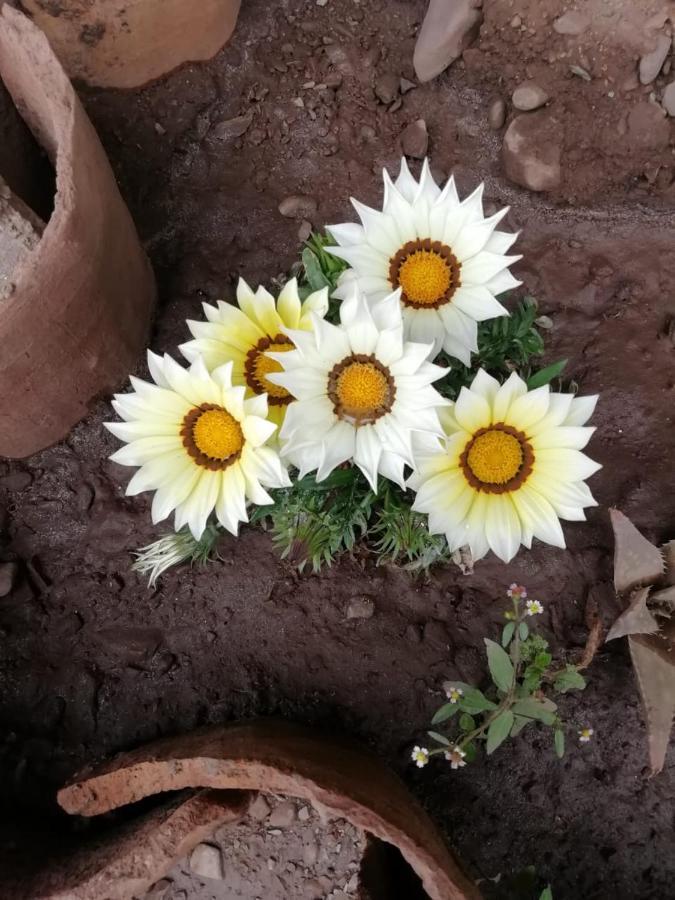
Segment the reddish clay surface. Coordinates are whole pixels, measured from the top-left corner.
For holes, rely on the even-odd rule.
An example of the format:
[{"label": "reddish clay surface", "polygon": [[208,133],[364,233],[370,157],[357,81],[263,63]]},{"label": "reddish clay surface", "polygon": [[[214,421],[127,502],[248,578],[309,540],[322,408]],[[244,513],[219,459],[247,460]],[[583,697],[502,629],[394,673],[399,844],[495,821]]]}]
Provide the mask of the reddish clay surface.
[{"label": "reddish clay surface", "polygon": [[[568,552],[537,545],[507,566],[488,558],[470,578],[449,567],[420,582],[357,554],[320,576],[298,577],[278,560],[266,535],[254,530],[222,543],[222,561],[205,570],[182,569],[166,576],[154,592],[129,571],[130,551],[154,538],[147,500],[123,498],[128,473],[105,459],[118,445],[100,426],[112,413],[106,400],[61,444],[23,463],[0,463],[4,558],[19,561],[19,578],[1,604],[0,712],[3,809],[13,816],[36,814],[53,831],[67,827],[53,811],[54,790],[84,764],[193,727],[272,713],[363,738],[401,772],[477,879],[535,866],[558,900],[646,900],[672,894],[675,782],[672,748],[663,772],[650,780],[642,714],[625,641],[605,645],[590,668],[588,690],[562,702],[569,719],[595,727],[594,741],[556,761],[549,736],[534,730],[457,773],[439,762],[417,771],[408,759],[439,703],[442,679],[484,680],[483,637],[497,635],[507,584],[518,580],[546,605],[542,625],[558,652],[573,658],[586,640],[585,607],[596,600],[606,625],[617,616],[612,586],[612,540],[607,507],[617,505],[650,540],[659,543],[675,535],[673,285],[675,279],[672,120],[660,119],[653,136],[663,149],[646,149],[625,131],[657,85],[623,88],[618,77],[637,71],[639,16],[648,21],[660,4],[632,3],[628,32],[616,27],[601,41],[590,28],[575,38],[556,34],[550,24],[566,8],[562,0],[485,2],[484,37],[444,75],[407,93],[392,112],[372,93],[375,76],[390,72],[412,80],[412,49],[425,4],[416,0],[277,4],[246,2],[232,43],[209,64],[188,67],[138,93],[89,92],[86,99],[156,270],[162,298],[151,346],[173,351],[202,300],[231,295],[238,275],[268,283],[297,259],[299,222],[281,217],[276,206],[287,195],[308,194],[317,200],[316,225],[351,218],[348,194],[378,203],[380,166],[397,164],[399,135],[411,121],[426,119],[434,171],[455,172],[464,192],[485,179],[488,203],[511,205],[510,226],[521,229],[519,275],[554,324],[547,341],[547,360],[565,356],[582,393],[602,392],[589,453],[605,466],[590,482],[601,508],[589,512],[589,523],[565,525]],[[486,125],[490,102],[530,77],[540,78],[562,123],[561,186],[552,194],[534,195],[507,182],[501,166],[501,134]],[[351,597],[371,596],[376,612],[368,621],[345,618]],[[219,139],[218,123],[251,113],[251,124],[239,138]],[[592,82],[569,73],[583,52],[594,56]],[[526,29],[497,27],[518,14]],[[543,54],[577,54],[548,64]]]}]

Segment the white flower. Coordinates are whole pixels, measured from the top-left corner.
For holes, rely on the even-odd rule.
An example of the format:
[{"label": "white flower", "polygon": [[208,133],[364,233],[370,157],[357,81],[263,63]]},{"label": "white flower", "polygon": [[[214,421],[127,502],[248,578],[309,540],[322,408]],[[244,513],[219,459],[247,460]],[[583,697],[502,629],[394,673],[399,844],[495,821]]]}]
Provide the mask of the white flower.
[{"label": "white flower", "polygon": [[418,467],[409,484],[418,493],[412,509],[429,514],[429,531],[446,535],[450,552],[468,544],[474,559],[480,559],[491,549],[503,562],[511,561],[521,543],[529,549],[534,537],[561,548],[566,546],[559,518],[575,521],[585,519],[584,507],[597,505],[584,480],[602,467],[581,453],[595,429],[582,426],[593,412],[598,396],[575,398],[570,394],[553,393],[547,385],[528,392],[525,382],[513,373],[503,385],[480,369],[469,390],[463,387],[453,408],[440,411],[448,439],[431,454],[418,457]]},{"label": "white flower", "polygon": [[594,733],[594,729],[591,727],[584,727],[578,731],[579,737],[579,743],[589,743]]},{"label": "white flower", "polygon": [[429,752],[425,747],[415,746],[411,754],[411,758],[416,764],[418,768],[423,768],[429,762]]},{"label": "white flower", "polygon": [[539,601],[535,600],[528,600],[525,605],[526,607],[526,616],[532,616],[542,614],[544,610],[543,605]]},{"label": "white flower", "polygon": [[455,746],[444,752],[444,758],[449,761],[452,769],[455,770],[466,765],[465,757],[467,753],[458,746],[456,744]]},{"label": "white flower", "polygon": [[371,306],[355,288],[340,306],[341,327],[314,317],[314,330],[310,332],[287,331],[297,349],[287,353],[270,355],[282,364],[285,372],[268,376],[271,381],[284,387],[298,399],[289,405],[281,431],[282,455],[298,468],[301,476],[317,469],[317,481],[323,480],[340,464],[353,459],[376,491],[378,474],[404,485],[404,465],[413,466],[415,452],[431,447],[442,433],[437,408],[449,404],[430,384],[448,371],[426,361],[428,346],[404,342],[398,294],[393,293]]},{"label": "white flower", "polygon": [[116,395],[113,406],[124,422],[105,423],[107,428],[127,444],[110,457],[121,465],[140,466],[127,487],[127,496],[154,489],[151,518],[155,524],[164,519],[175,509],[175,531],[187,525],[195,539],[200,539],[212,511],[223,527],[236,535],[239,522],[248,520],[246,503],[269,504],[274,502],[262,486],[276,488],[291,485],[277,453],[265,445],[276,426],[267,420],[267,400],[265,394],[245,400],[245,388],[231,384],[231,362],[210,374],[199,357],[187,371],[167,355],[163,358],[148,352],[148,365],[155,384],[131,377],[134,392]]},{"label": "white flower", "polygon": [[284,329],[309,330],[313,327],[311,313],[323,318],[328,308],[328,293],[326,288],[311,294],[302,303],[299,298],[296,279],[291,279],[282,289],[277,300],[261,286],[254,293],[244,280],[240,279],[237,288],[237,305],[221,301],[215,306],[204,303],[203,308],[207,321],[186,321],[194,339],[180,346],[180,351],[191,363],[201,356],[210,371],[228,362],[232,362],[232,380],[234,385],[245,385],[248,396],[268,393],[268,418],[278,425],[282,424],[287,405],[294,399],[286,390],[268,380],[267,374],[282,371],[282,366],[267,353],[293,350],[293,344]]},{"label": "white flower", "polygon": [[450,703],[456,704],[463,695],[464,691],[460,688],[455,687],[451,687],[446,691],[446,695]]},{"label": "white flower", "polygon": [[452,176],[442,190],[436,185],[425,159],[419,183],[410,174],[406,161],[402,158],[400,174],[394,184],[385,169],[383,211],[378,211],[351,199],[362,224],[350,223],[330,226],[329,230],[339,246],[325,249],[348,262],[351,269],[342,274],[336,296],[344,296],[348,285],[355,281],[372,302],[400,287],[406,337],[414,341],[433,345],[431,359],[442,349],[469,366],[471,353],[477,351],[477,322],[508,314],[495,296],[521,284],[511,275],[508,267],[522,257],[505,255],[518,236],[496,230],[508,207],[488,218],[484,217],[482,205],[483,184],[461,203]]},{"label": "white flower", "polygon": [[507,596],[511,599],[525,599],[527,596],[527,591],[525,587],[516,583],[512,583],[507,591]]}]

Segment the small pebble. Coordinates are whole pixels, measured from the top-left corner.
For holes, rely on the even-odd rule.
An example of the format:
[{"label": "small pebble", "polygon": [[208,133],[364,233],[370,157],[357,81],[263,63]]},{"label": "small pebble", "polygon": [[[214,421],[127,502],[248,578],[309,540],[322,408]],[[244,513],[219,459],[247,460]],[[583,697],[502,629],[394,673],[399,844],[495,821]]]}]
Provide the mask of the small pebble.
[{"label": "small pebble", "polygon": [[300,242],[304,242],[308,240],[311,234],[312,230],[312,223],[305,219],[302,222],[298,231],[298,238]]},{"label": "small pebble", "polygon": [[422,159],[426,156],[428,148],[428,133],[425,121],[423,119],[419,119],[407,126],[401,136],[401,147],[404,155],[417,159]]},{"label": "small pebble", "polygon": [[418,86],[415,83],[401,76],[399,84],[400,93],[404,95]]},{"label": "small pebble", "polygon": [[196,846],[190,855],[189,861],[191,871],[204,879],[222,880],[224,876],[221,852],[219,848],[207,843],[201,843]]},{"label": "small pebble", "polygon": [[522,19],[520,15],[515,15],[511,20],[510,25],[514,28],[520,28],[522,24]]},{"label": "small pebble", "polygon": [[515,108],[521,111],[531,111],[540,108],[550,99],[548,93],[535,83],[531,81],[520,84],[514,91],[512,97],[512,101]]},{"label": "small pebble", "polygon": [[400,78],[391,72],[387,72],[380,75],[376,78],[373,89],[378,100],[387,105],[394,102],[398,95],[400,83]]},{"label": "small pebble", "polygon": [[504,125],[506,117],[506,106],[505,101],[501,98],[496,98],[491,104],[488,111],[488,121],[490,128],[496,131],[500,130]]},{"label": "small pebble", "polygon": [[639,76],[640,82],[644,85],[649,84],[655,80],[659,73],[672,47],[672,37],[661,34],[657,39],[655,48],[650,52],[641,57],[639,65]]},{"label": "small pebble", "polygon": [[309,820],[311,814],[309,808],[305,806],[300,809],[298,813],[298,818],[300,822],[305,822]]},{"label": "small pebble", "polygon": [[350,601],[348,605],[346,614],[348,619],[366,619],[370,618],[374,615],[375,609],[373,601],[369,598],[365,597],[353,597]]},{"label": "small pebble", "polygon": [[271,809],[268,803],[261,793],[258,795],[249,808],[249,813],[251,817],[259,821],[264,820],[270,813]]},{"label": "small pebble", "polygon": [[661,102],[668,115],[675,118],[675,82],[671,82],[664,90]]},{"label": "small pebble", "polygon": [[278,208],[282,216],[290,218],[306,219],[311,221],[315,216],[317,212],[317,202],[311,197],[303,195],[289,195],[280,202]]},{"label": "small pebble", "polygon": [[272,828],[286,828],[294,823],[296,816],[296,812],[294,804],[290,801],[284,801],[277,806],[271,813],[268,819],[268,825]]}]

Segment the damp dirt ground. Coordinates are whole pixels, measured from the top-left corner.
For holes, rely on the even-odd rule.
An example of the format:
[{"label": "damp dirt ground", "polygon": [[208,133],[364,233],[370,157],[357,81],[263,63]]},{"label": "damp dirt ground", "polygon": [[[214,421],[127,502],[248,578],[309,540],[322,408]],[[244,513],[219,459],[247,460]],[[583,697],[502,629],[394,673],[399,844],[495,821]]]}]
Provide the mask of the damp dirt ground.
[{"label": "damp dirt ground", "polygon": [[[631,112],[661,85],[633,86],[641,29],[661,8],[659,3],[635,3],[626,31],[613,18],[627,5],[608,2],[581,36],[558,36],[550,22],[567,7],[559,0],[485,2],[484,32],[469,54],[440,77],[384,106],[372,86],[386,72],[415,82],[411,59],[423,2],[331,0],[326,4],[248,1],[231,44],[209,63],[187,66],[139,92],[81,90],[156,271],[160,296],[151,342],[153,350],[174,352],[203,301],[231,297],[238,276],[270,285],[297,260],[301,221],[280,216],[277,204],[291,194],[314,198],[313,226],[350,219],[349,195],[377,204],[382,166],[397,167],[400,134],[411,121],[426,120],[433,171],[439,176],[454,172],[464,192],[485,180],[487,205],[510,205],[509,226],[521,230],[519,276],[554,325],[547,333],[546,360],[564,356],[581,392],[602,394],[588,453],[604,465],[590,483],[599,504],[585,523],[566,525],[567,551],[537,545],[507,565],[488,558],[468,577],[449,567],[421,580],[358,554],[317,575],[298,575],[278,558],[267,535],[252,529],[222,541],[219,561],[206,568],[172,570],[153,591],[130,569],[131,551],[156,538],[146,499],[123,496],[130,472],[106,460],[117,444],[100,426],[113,415],[107,397],[93,404],[90,414],[62,443],[22,462],[0,461],[0,553],[20,566],[12,592],[0,600],[0,788],[3,816],[61,833],[71,826],[55,810],[54,791],[82,765],[163,735],[271,713],[357,737],[378,751],[420,798],[474,878],[493,896],[509,897],[499,879],[533,864],[543,884],[551,882],[556,900],[643,900],[673,896],[675,760],[672,752],[661,775],[649,778],[643,718],[626,648],[622,640],[602,647],[589,670],[589,688],[561,704],[569,720],[595,728],[594,741],[556,760],[549,735],[533,730],[457,773],[438,763],[417,771],[408,758],[441,700],[440,685],[448,676],[479,684],[484,678],[483,637],[498,634],[508,584],[517,580],[545,605],[543,628],[559,655],[573,660],[587,640],[586,611],[596,606],[605,624],[618,612],[611,591],[612,542],[607,508],[618,505],[652,540],[670,539],[675,532],[675,386],[674,124],[631,132]],[[562,179],[559,188],[545,196],[526,192],[505,180],[500,159],[501,134],[487,127],[488,105],[527,77],[543,80],[561,124]],[[349,601],[367,595],[375,605],[371,619],[347,619]],[[251,122],[239,137],[226,122],[242,115]],[[569,73],[572,64],[591,71],[591,82]]]}]

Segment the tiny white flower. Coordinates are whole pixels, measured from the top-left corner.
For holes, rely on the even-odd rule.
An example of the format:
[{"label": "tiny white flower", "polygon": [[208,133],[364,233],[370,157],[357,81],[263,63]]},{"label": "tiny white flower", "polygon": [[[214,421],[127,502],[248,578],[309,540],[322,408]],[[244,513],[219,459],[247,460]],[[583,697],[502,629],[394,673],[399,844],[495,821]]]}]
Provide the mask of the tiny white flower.
[{"label": "tiny white flower", "polygon": [[528,600],[526,603],[526,616],[532,616],[537,615],[543,613],[544,609],[542,604],[536,600]]},{"label": "tiny white flower", "polygon": [[507,591],[507,597],[511,599],[523,599],[527,598],[527,591],[525,587],[516,583],[512,583]]},{"label": "tiny white flower", "polygon": [[445,759],[450,762],[450,765],[453,770],[466,766],[465,757],[467,753],[458,746],[456,745],[444,752]]},{"label": "tiny white flower", "polygon": [[425,747],[415,746],[412,751],[411,758],[416,764],[418,768],[423,768],[429,762],[429,752]]},{"label": "tiny white flower", "polygon": [[579,737],[579,743],[589,743],[594,733],[594,729],[591,727],[584,727],[578,731]]},{"label": "tiny white flower", "polygon": [[450,703],[455,704],[462,697],[464,692],[461,688],[452,687],[446,691],[446,695]]}]

